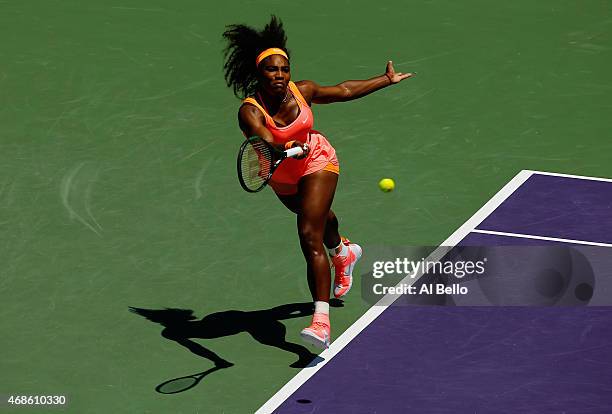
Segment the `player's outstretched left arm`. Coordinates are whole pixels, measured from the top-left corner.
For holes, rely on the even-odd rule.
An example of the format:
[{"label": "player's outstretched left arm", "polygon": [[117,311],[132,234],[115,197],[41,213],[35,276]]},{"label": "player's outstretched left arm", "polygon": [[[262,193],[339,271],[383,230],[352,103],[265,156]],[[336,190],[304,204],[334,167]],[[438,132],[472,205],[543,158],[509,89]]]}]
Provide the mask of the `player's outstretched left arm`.
[{"label": "player's outstretched left arm", "polygon": [[360,98],[383,88],[400,82],[415,75],[414,73],[407,73],[395,72],[392,61],[387,62],[385,74],[365,80],[348,80],[334,86],[321,86],[312,81],[305,80],[296,83],[305,99],[310,103],[324,104],[338,102],[344,102]]}]

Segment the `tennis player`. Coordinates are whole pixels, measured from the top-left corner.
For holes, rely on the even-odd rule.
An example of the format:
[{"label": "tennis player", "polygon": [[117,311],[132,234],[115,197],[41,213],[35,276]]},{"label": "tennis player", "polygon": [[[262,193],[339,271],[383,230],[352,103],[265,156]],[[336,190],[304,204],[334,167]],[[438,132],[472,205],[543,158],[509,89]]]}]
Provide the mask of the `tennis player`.
[{"label": "tennis player", "polygon": [[238,124],[246,137],[259,136],[280,150],[299,146],[305,151],[299,159],[286,159],[273,174],[270,185],[281,202],[296,215],[299,240],[307,265],[307,277],[315,308],[311,325],[300,332],[305,341],[322,348],[327,348],[331,342],[329,312],[330,284],[330,268],[326,253],[327,248],[335,271],[334,296],[340,298],[348,293],[352,285],[352,272],[362,253],[361,247],[340,236],[338,229],[338,220],[331,207],[339,175],[339,163],[334,149],[323,134],[313,129],[313,115],[310,107],[313,103],[322,104],[353,100],[411,77],[411,73],[395,73],[391,60],[387,64],[385,73],[367,80],[346,81],[334,86],[321,86],[309,79],[293,83],[291,79],[289,52],[286,47],[287,38],[281,21],[272,15],[271,21],[260,31],[245,25],[229,25],[223,35],[227,42],[224,67],[226,83],[238,98],[245,98],[238,112]]}]

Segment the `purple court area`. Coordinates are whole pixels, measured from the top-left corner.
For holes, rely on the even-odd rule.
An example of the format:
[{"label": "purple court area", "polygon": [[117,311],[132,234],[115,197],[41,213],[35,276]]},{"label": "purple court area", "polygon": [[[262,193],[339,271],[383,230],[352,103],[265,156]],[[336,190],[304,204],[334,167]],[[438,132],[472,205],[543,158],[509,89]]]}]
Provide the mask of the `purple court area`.
[{"label": "purple court area", "polygon": [[[388,308],[321,369],[282,403],[275,413],[440,413],[612,413],[612,307],[580,306],[563,307],[483,307],[393,306]],[[477,229],[608,243],[612,242],[612,183],[534,174],[479,225]],[[494,245],[533,242],[525,239],[471,233],[462,242],[466,244]]]},{"label": "purple court area", "polygon": [[390,307],[373,323],[287,400],[276,413],[434,413],[438,414],[475,413],[612,413],[612,308],[555,308],[483,307],[479,308],[419,307]]},{"label": "purple court area", "polygon": [[476,229],[515,233],[604,243],[612,243],[612,182],[534,174],[497,209],[479,225]]}]

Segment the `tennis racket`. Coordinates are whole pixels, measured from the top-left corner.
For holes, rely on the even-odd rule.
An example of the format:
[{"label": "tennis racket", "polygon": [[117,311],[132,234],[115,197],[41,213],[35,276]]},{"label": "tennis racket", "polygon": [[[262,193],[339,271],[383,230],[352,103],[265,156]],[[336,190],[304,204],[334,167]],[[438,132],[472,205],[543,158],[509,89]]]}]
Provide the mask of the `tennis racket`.
[{"label": "tennis racket", "polygon": [[239,181],[245,191],[253,193],[260,191],[267,185],[274,172],[284,159],[301,155],[304,152],[302,148],[296,147],[283,151],[279,151],[262,138],[257,136],[253,136],[244,141],[240,148],[237,159],[237,169]]}]

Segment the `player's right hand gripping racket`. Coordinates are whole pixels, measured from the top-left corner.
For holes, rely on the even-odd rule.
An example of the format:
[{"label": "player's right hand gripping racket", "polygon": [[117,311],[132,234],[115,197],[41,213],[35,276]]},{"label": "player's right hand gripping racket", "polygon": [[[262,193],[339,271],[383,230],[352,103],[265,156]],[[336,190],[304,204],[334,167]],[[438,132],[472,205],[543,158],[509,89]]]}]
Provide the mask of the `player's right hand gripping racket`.
[{"label": "player's right hand gripping racket", "polygon": [[284,151],[279,151],[262,138],[257,136],[253,136],[244,141],[240,148],[237,159],[237,165],[238,177],[241,185],[245,191],[253,193],[262,190],[268,183],[274,172],[283,160],[289,157],[294,157],[303,154],[303,149],[299,147],[295,147]]}]

